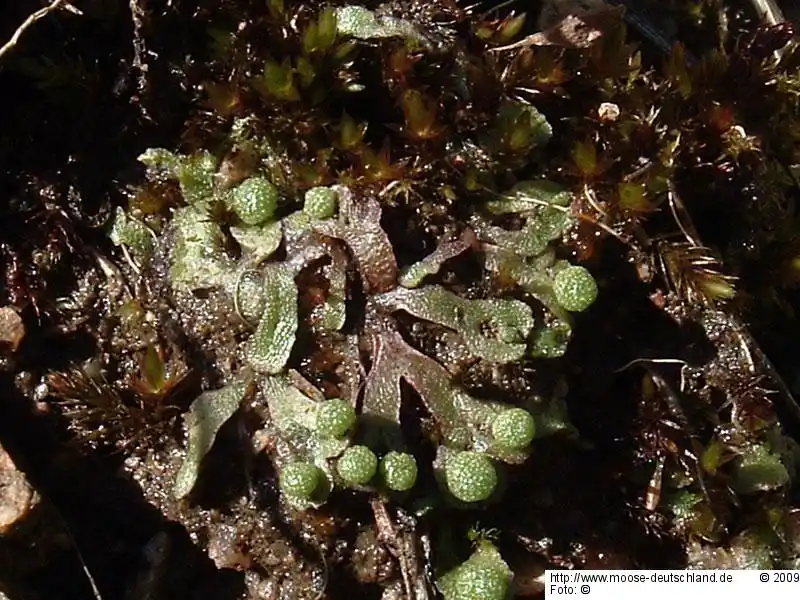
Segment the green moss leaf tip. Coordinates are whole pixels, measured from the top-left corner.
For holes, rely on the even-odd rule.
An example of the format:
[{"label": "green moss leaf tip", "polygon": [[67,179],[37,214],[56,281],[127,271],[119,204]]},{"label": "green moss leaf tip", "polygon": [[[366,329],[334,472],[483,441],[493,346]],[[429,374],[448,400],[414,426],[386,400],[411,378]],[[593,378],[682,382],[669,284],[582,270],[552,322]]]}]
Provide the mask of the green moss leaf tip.
[{"label": "green moss leaf tip", "polygon": [[178,472],[173,490],[174,496],[178,499],[185,497],[192,491],[197,480],[202,460],[212,447],[219,430],[236,412],[244,399],[250,384],[249,378],[243,378],[218,390],[204,392],[194,401],[185,417],[188,439],[186,457]]},{"label": "green moss leaf tip", "polygon": [[150,148],[138,157],[139,161],[146,165],[149,171],[148,176],[151,180],[168,179],[177,179],[183,196],[187,203],[191,204],[209,198],[212,194],[214,187],[214,178],[217,168],[217,160],[211,153],[204,151],[188,156],[180,155],[161,148]]},{"label": "green moss leaf tip", "polygon": [[109,236],[112,242],[118,246],[123,246],[130,249],[136,258],[141,261],[145,259],[151,254],[155,244],[155,235],[148,227],[145,223],[127,214],[121,207],[117,207]]},{"label": "green moss leaf tip", "polygon": [[248,361],[257,372],[268,374],[276,374],[282,371],[288,359],[295,341],[298,324],[298,291],[292,271],[284,265],[269,265],[264,274],[264,287],[265,307],[247,352]]},{"label": "green moss leaf tip", "polygon": [[253,264],[258,264],[273,254],[278,248],[283,238],[283,233],[281,222],[270,222],[263,225],[251,226],[246,225],[240,227],[234,226],[230,227],[230,232],[232,236],[245,252],[249,253],[249,258]]},{"label": "green moss leaf tip", "polygon": [[493,362],[505,363],[520,359],[525,353],[527,346],[526,340],[535,324],[531,308],[523,302],[515,299],[501,298],[469,300],[458,296],[440,286],[427,286],[419,289],[398,288],[380,298],[380,302],[396,309],[404,310],[415,316],[443,325],[460,333],[470,351],[477,356]]},{"label": "green moss leaf tip", "polygon": [[349,5],[336,8],[336,15],[337,33],[342,36],[347,36],[362,40],[382,39],[396,37],[406,38],[424,46],[430,45],[429,40],[423,35],[421,31],[410,22],[406,20],[386,15],[379,15],[363,6]]},{"label": "green moss leaf tip", "polygon": [[173,284],[193,290],[218,286],[224,284],[225,275],[234,269],[233,263],[224,251],[225,238],[222,229],[210,216],[210,208],[206,203],[199,203],[177,209],[174,214],[173,223],[175,230],[175,241],[170,272]]},{"label": "green moss leaf tip", "polygon": [[765,444],[752,444],[743,451],[736,465],[731,482],[731,487],[740,494],[748,494],[761,491],[775,490],[789,483],[791,478],[779,455],[771,451]]}]

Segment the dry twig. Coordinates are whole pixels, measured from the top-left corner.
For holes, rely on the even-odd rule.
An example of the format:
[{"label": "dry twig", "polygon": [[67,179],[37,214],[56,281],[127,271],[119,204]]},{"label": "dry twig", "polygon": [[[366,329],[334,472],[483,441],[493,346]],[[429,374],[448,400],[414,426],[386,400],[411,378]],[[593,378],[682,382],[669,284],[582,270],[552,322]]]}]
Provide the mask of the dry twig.
[{"label": "dry twig", "polygon": [[0,60],[6,54],[11,51],[18,42],[23,33],[34,24],[51,13],[62,8],[77,15],[84,14],[78,9],[65,0],[53,0],[49,5],[40,9],[29,15],[15,31],[11,37],[0,49]]},{"label": "dry twig", "polygon": [[396,526],[389,514],[386,504],[381,500],[376,498],[370,501],[378,533],[378,538],[395,558],[399,564],[405,596],[408,600],[428,600],[429,596],[425,587],[424,581],[419,572],[416,551],[416,536],[401,526]]},{"label": "dry twig", "polygon": [[145,57],[147,50],[142,32],[146,15],[146,0],[129,0],[129,5],[133,27],[133,49],[134,53],[132,66],[138,71],[137,85],[138,91],[141,95],[145,92],[147,85],[147,78],[148,66]]}]

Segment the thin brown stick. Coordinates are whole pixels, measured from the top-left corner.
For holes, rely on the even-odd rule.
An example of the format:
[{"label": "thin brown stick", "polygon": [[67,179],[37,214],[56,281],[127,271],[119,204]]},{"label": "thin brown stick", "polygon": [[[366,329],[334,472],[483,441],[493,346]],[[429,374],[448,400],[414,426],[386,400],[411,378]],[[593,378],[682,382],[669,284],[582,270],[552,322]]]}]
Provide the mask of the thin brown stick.
[{"label": "thin brown stick", "polygon": [[673,218],[690,245],[694,247],[700,247],[699,236],[692,222],[688,211],[678,193],[674,182],[671,178],[667,180],[669,205]]},{"label": "thin brown stick", "polygon": [[781,9],[775,1],[776,0],[751,0],[751,4],[765,24],[772,26],[782,23],[786,20]]},{"label": "thin brown stick", "polygon": [[[147,87],[147,75],[149,67],[146,61],[145,57],[147,50],[142,31],[144,27],[144,21],[146,17],[146,0],[129,0],[129,7],[131,14],[133,29],[133,58],[132,65],[138,72],[137,84],[139,94],[144,94]],[[146,116],[146,112],[143,107]]]},{"label": "thin brown stick", "polygon": [[11,37],[0,49],[0,60],[6,54],[11,51],[18,42],[24,32],[39,20],[45,17],[58,9],[63,8],[75,14],[82,15],[80,11],[65,0],[53,0],[49,5],[40,9],[29,15],[15,31]]}]

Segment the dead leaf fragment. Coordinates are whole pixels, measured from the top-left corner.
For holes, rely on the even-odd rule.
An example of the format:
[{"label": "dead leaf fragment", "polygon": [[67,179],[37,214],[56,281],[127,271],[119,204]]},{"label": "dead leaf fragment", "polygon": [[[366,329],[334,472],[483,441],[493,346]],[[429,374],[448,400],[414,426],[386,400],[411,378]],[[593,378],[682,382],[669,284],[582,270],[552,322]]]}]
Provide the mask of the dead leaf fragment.
[{"label": "dead leaf fragment", "polygon": [[12,459],[1,445],[0,447],[0,535],[5,534],[26,517],[37,503],[39,499],[38,495],[29,483],[24,473],[18,470]]},{"label": "dead leaf fragment", "polygon": [[188,445],[185,459],[177,475],[173,491],[175,498],[180,499],[188,495],[193,489],[198,477],[201,463],[206,454],[211,450],[219,430],[236,412],[250,389],[251,381],[247,376],[218,390],[204,392],[194,401],[185,417],[188,439]]},{"label": "dead leaf fragment", "polygon": [[5,346],[11,349],[11,353],[15,353],[25,334],[25,329],[22,319],[14,308],[9,306],[0,307],[0,347]]},{"label": "dead leaf fragment", "polygon": [[530,46],[554,46],[566,48],[585,49],[592,47],[608,31],[621,21],[625,10],[620,6],[615,6],[579,13],[569,14],[552,26],[542,31],[526,37],[512,44],[491,49],[495,52]]}]

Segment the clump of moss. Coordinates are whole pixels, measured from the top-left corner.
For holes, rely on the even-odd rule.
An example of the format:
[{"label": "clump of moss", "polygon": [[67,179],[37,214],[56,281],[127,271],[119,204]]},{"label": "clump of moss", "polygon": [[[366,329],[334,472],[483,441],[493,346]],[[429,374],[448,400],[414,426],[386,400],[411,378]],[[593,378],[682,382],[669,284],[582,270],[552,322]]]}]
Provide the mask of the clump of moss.
[{"label": "clump of moss", "polygon": [[[775,123],[756,118],[774,154],[740,126],[721,89],[742,78],[751,89],[779,88],[778,113],[788,118],[795,45],[780,60],[752,45],[732,52],[720,47],[693,68],[677,47],[660,73],[642,68],[641,56],[627,40],[619,14],[599,27],[596,44],[579,40],[523,44],[506,46],[521,27],[514,19],[488,21],[445,2],[411,15],[407,3],[389,3],[379,11],[356,5],[324,8],[277,2],[216,50],[205,86],[210,113],[192,121],[205,135],[185,154],[152,148],[141,156],[150,183],[171,186],[177,205],[145,220],[133,207],[117,213],[110,235],[151,281],[159,278],[184,322],[196,307],[237,316],[240,330],[229,356],[219,357],[254,394],[260,423],[275,439],[266,447],[279,472],[280,490],[295,508],[318,507],[344,486],[377,503],[388,492],[430,491],[430,459],[450,508],[477,508],[501,495],[500,476],[528,460],[543,437],[575,433],[564,406],[573,329],[585,316],[592,335],[606,334],[604,322],[590,323],[594,306],[609,311],[604,292],[616,279],[604,271],[605,247],[629,255],[653,305],[682,325],[693,320],[719,352],[701,367],[685,364],[678,395],[656,370],[642,387],[641,432],[620,434],[635,440],[637,466],[655,467],[647,508],[678,488],[686,502],[675,504],[675,523],[704,539],[719,540],[738,498],[782,489],[790,484],[789,455],[764,443],[771,424],[762,415],[754,359],[745,352],[746,338],[722,308],[737,298],[737,279],[724,272],[720,255],[739,256],[731,239],[707,249],[687,217],[700,202],[686,189],[697,171],[706,169],[714,191],[736,189],[737,172],[748,170],[764,197],[789,199],[772,155],[794,160],[796,151],[774,135]],[[508,592],[509,568],[487,545],[441,585],[448,600],[504,597]],[[668,206],[683,240],[662,242],[653,214]],[[198,449],[189,442],[193,483],[214,436]],[[713,410],[730,413],[731,429],[725,429],[705,410],[724,395],[728,403]],[[783,266],[792,266],[786,232],[759,235],[787,251]],[[739,233],[769,230],[749,213]],[[213,420],[217,427],[244,403],[239,397]],[[193,335],[194,346],[208,348],[211,326]],[[684,395],[703,408],[682,408]],[[741,61],[759,68],[738,71]]]},{"label": "clump of moss", "polygon": [[[185,322],[198,307],[236,319],[240,332],[231,363],[238,382],[269,410],[263,424],[275,440],[268,447],[286,503],[301,512],[320,507],[342,487],[376,498],[387,492],[400,499],[431,488],[423,444],[433,445],[437,457],[432,466],[446,497],[463,505],[479,506],[499,491],[498,464],[522,464],[539,438],[572,430],[554,385],[516,407],[462,383],[470,364],[482,364],[491,369],[521,369],[533,358],[563,356],[571,335],[570,310],[577,310],[575,296],[562,293],[559,275],[571,263],[556,258],[575,223],[570,208],[576,197],[569,188],[531,172],[554,133],[547,115],[533,104],[511,97],[470,70],[453,74],[464,85],[450,91],[426,65],[426,56],[449,57],[452,64],[469,64],[467,47],[452,42],[456,22],[473,28],[467,13],[452,11],[453,25],[356,7],[300,11],[276,2],[269,14],[213,59],[216,81],[206,82],[210,109],[225,117],[211,125],[203,149],[181,153],[151,148],[140,157],[151,185],[172,186],[178,204],[140,224],[132,207],[119,213],[111,239],[134,257],[147,277],[168,273],[160,288],[170,295]],[[403,324],[409,317],[421,327],[439,327],[464,356],[454,362],[447,347],[429,348]],[[214,437],[205,445],[189,444],[181,498],[191,491]],[[453,274],[476,266],[483,288],[467,289]],[[416,401],[424,405],[428,419],[405,425],[401,417]],[[214,432],[247,403],[239,396],[214,422]],[[273,41],[266,62],[256,61],[247,44],[258,50],[266,38]],[[400,124],[383,121],[390,106],[399,107]],[[475,66],[487,73],[495,69],[482,51]],[[194,336],[199,345],[216,333],[211,327]],[[583,289],[581,310],[595,299]],[[364,111],[363,92],[376,98]],[[234,73],[257,73],[252,78],[226,77]],[[486,45],[474,30],[469,35],[481,46]],[[298,137],[298,118],[308,125]],[[424,441],[407,432],[423,430]]]},{"label": "clump of moss", "polygon": [[[466,218],[449,217],[484,263],[487,276],[510,275],[521,290],[530,290],[538,304],[503,296],[500,288],[484,298],[469,298],[445,285],[439,274],[449,261],[462,260],[469,245],[441,238],[438,251],[401,273],[395,248],[398,240],[384,228],[382,215],[400,199],[393,194],[378,202],[373,192],[387,183],[372,178],[378,165],[352,165],[353,147],[337,155],[339,181],[330,187],[306,183],[297,150],[280,135],[280,118],[276,116],[276,129],[250,129],[242,116],[228,133],[230,145],[248,147],[250,169],[231,182],[231,166],[208,150],[186,156],[155,148],[141,155],[152,180],[177,182],[185,203],[163,222],[149,256],[168,256],[170,284],[176,293],[221,289],[252,332],[242,347],[247,377],[266,396],[294,460],[316,465],[334,486],[337,477],[348,484],[365,485],[378,467],[368,469],[366,447],[352,446],[349,437],[357,421],[355,390],[364,385],[362,436],[391,451],[404,444],[397,436],[402,405],[401,380],[411,385],[427,406],[447,446],[476,448],[494,436],[489,452],[495,461],[524,461],[534,434],[530,423],[508,418],[530,416],[523,408],[505,414],[502,402],[474,397],[454,383],[438,358],[418,351],[401,335],[397,320],[400,311],[451,330],[475,359],[498,365],[522,362],[530,355],[542,355],[541,340],[558,340],[549,353],[560,356],[569,337],[567,310],[587,307],[595,297],[584,288],[593,281],[584,269],[552,260],[554,250],[572,223],[566,208],[572,198],[568,191],[546,180],[519,183],[508,192],[477,194],[463,173],[448,181],[432,179],[429,185],[463,195]],[[471,139],[492,155],[497,173],[513,171],[550,139],[551,127],[535,107],[503,99],[500,119],[487,126],[474,121]],[[348,300],[358,288],[367,295],[362,315],[353,315],[357,335],[370,351],[371,367],[360,382],[361,358],[342,339],[332,348],[350,379],[344,387],[341,373],[326,370],[316,375],[340,398],[321,401],[322,392],[309,383],[298,385],[295,370],[306,361],[297,343],[341,330],[349,318]],[[289,62],[269,63],[260,90],[291,113],[295,102],[312,102],[321,119],[328,103],[341,100],[342,90],[331,90],[331,98],[308,99],[302,81],[290,80]],[[417,89],[403,92],[407,131],[415,140],[455,135],[435,124],[434,105]],[[493,489],[473,493],[457,483],[461,476],[451,478],[450,490],[458,498],[488,497]],[[493,466],[482,450],[475,449],[455,461],[473,459],[475,469]],[[342,38],[365,35],[383,37],[382,29],[345,29],[337,30]],[[497,218],[507,214],[522,215],[524,230],[510,229]],[[416,38],[401,19],[386,37]],[[564,272],[585,274],[578,286],[564,286]],[[407,477],[385,482],[388,486],[407,490],[410,471]],[[312,68],[319,55],[307,45],[302,50]],[[518,125],[530,133],[521,138],[510,133]],[[132,235],[115,238],[122,245],[131,245]],[[327,463],[337,455],[336,474]],[[363,159],[370,151],[366,145],[359,150]],[[536,410],[546,413],[548,398]],[[553,318],[535,319],[542,310]],[[336,150],[342,139],[329,141]],[[494,417],[492,432],[486,425]]]}]

